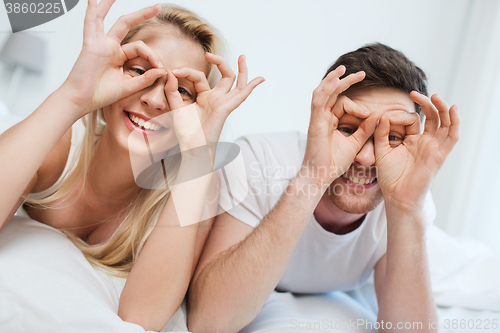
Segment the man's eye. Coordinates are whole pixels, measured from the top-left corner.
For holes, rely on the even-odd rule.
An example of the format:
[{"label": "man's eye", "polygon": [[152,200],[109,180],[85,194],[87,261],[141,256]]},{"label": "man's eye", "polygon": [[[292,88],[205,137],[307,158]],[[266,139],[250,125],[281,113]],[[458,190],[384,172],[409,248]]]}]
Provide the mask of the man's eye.
[{"label": "man's eye", "polygon": [[182,95],[189,97],[191,100],[192,96],[185,88],[181,87],[180,87],[178,88],[178,92]]},{"label": "man's eye", "polygon": [[389,141],[402,141],[402,138],[400,136],[394,135],[389,135]]},{"label": "man's eye", "polygon": [[143,75],[146,71],[140,68],[132,67],[130,67],[129,70],[133,72],[134,72],[139,75]]},{"label": "man's eye", "polygon": [[388,137],[390,145],[394,148],[398,146],[403,142],[403,138],[399,135],[391,134],[390,133]]},{"label": "man's eye", "polygon": [[355,131],[351,128],[347,127],[341,127],[337,129],[343,134],[347,136],[348,136],[352,135]]}]

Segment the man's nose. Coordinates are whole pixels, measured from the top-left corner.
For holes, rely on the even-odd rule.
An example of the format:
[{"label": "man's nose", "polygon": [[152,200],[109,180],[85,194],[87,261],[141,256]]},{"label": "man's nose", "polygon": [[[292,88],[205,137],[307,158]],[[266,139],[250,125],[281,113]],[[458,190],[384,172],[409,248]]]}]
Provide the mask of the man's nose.
[{"label": "man's nose", "polygon": [[375,158],[374,147],[373,137],[370,137],[365,143],[361,149],[356,156],[354,161],[355,165],[361,166],[364,167],[370,167],[374,166],[375,162]]},{"label": "man's nose", "polygon": [[168,111],[168,103],[165,94],[164,88],[165,84],[164,82],[159,82],[162,80],[158,80],[150,87],[145,89],[142,94],[140,98],[141,104],[146,107],[152,112],[163,112]]}]

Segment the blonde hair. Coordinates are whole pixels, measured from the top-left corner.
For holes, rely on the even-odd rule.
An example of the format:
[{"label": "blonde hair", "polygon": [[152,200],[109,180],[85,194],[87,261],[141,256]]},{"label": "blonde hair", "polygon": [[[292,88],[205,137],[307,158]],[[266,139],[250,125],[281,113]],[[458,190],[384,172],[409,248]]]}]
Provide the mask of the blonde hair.
[{"label": "blonde hair", "polygon": [[[130,199],[118,216],[124,216],[123,221],[107,241],[99,244],[90,245],[66,230],[61,229],[67,236],[83,253],[86,258],[94,267],[120,277],[127,277],[142,248],[157,222],[162,211],[170,195],[169,189],[163,190],[139,189],[136,196]],[[53,194],[45,198],[37,200],[24,196],[26,203],[51,208],[60,208],[62,203],[76,190],[81,180],[85,185],[87,174],[91,167],[91,159],[95,151],[95,147],[101,136],[106,125],[101,108],[87,115],[82,119],[86,129],[82,145],[76,153],[78,158],[72,172],[68,174],[60,188]],[[163,26],[175,27],[183,37],[192,39],[200,44],[206,52],[217,54],[222,53],[222,41],[214,29],[193,13],[183,8],[171,5],[163,5],[160,13],[154,17],[132,28],[120,44],[126,44],[137,32],[146,27]],[[214,76],[211,70],[211,66],[207,61],[209,79]],[[55,203],[56,199],[63,202]]]}]

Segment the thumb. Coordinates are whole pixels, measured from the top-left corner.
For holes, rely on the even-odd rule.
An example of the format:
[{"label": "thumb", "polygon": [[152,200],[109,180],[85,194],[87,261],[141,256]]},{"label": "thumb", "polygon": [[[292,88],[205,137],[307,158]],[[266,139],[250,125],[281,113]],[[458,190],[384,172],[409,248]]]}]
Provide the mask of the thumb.
[{"label": "thumb", "polygon": [[148,70],[142,75],[131,78],[127,80],[125,90],[125,94],[129,95],[153,85],[156,80],[164,75],[166,75],[166,71],[164,69],[154,68]]},{"label": "thumb", "polygon": [[374,132],[377,125],[377,122],[379,118],[379,114],[376,112],[372,112],[367,118],[363,120],[357,130],[350,136],[348,138],[353,141],[356,147],[358,152]]},{"label": "thumb", "polygon": [[390,123],[389,118],[386,114],[382,114],[380,118],[379,124],[375,130],[374,137],[374,141],[375,155],[377,156],[385,155],[390,149],[389,138],[388,138],[390,131]]}]

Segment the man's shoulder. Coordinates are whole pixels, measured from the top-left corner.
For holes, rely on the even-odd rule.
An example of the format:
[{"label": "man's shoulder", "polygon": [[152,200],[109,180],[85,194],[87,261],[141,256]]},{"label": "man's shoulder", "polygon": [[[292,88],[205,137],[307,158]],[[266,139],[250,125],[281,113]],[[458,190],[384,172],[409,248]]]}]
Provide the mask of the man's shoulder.
[{"label": "man's shoulder", "polygon": [[288,132],[280,132],[258,133],[245,135],[237,139],[235,143],[239,145],[244,154],[253,154],[259,160],[271,160],[275,159],[286,164],[296,164],[298,158],[301,162],[304,154],[307,138],[306,134],[298,131],[292,131]]},{"label": "man's shoulder", "polygon": [[267,179],[267,181],[279,181],[293,178],[299,171],[305,151],[306,141],[306,134],[296,131],[294,132],[281,132],[267,133],[251,134],[240,137],[235,143],[239,145],[246,165],[248,167],[249,179],[258,175]]}]

